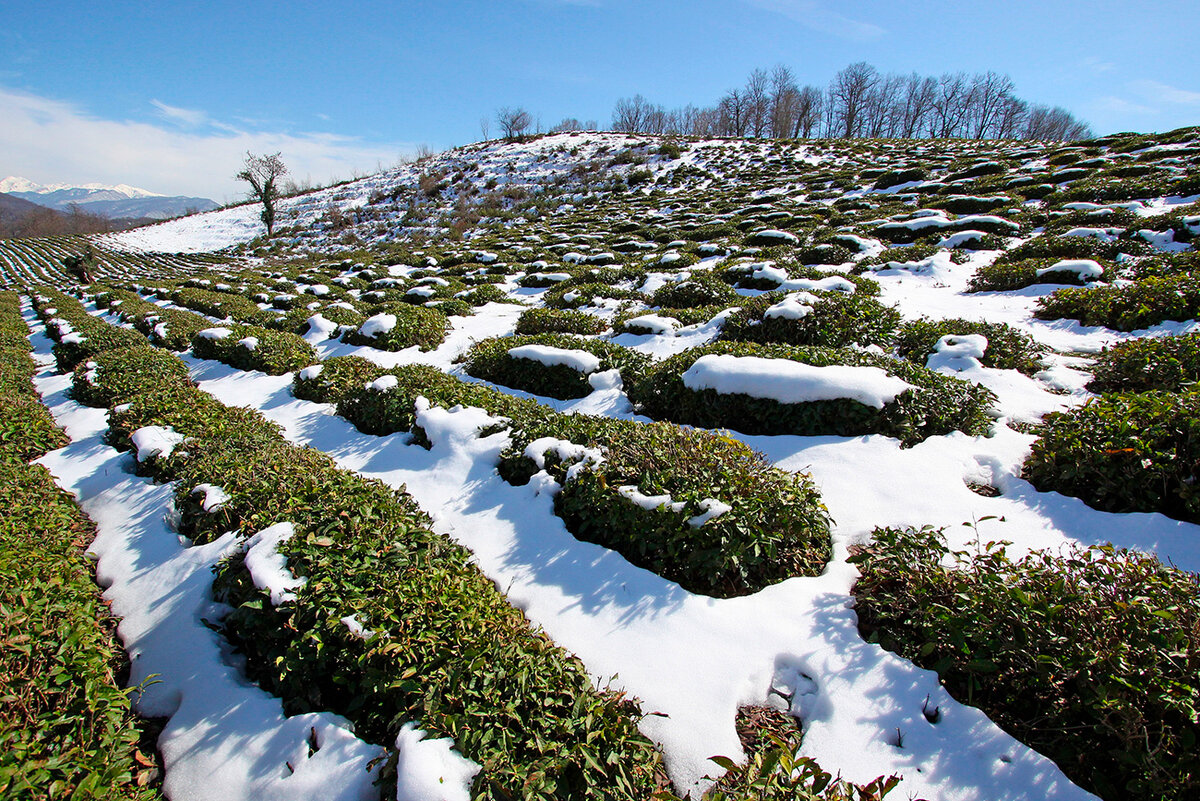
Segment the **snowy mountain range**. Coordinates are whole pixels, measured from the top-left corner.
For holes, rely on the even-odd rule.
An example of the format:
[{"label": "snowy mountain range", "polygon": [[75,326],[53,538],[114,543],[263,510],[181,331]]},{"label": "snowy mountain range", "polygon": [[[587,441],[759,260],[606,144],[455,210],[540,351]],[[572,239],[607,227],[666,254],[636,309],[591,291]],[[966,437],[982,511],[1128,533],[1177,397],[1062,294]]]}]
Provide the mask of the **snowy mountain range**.
[{"label": "snowy mountain range", "polygon": [[141,218],[164,219],[181,215],[190,211],[207,211],[217,208],[218,204],[207,198],[183,196],[166,196],[124,184],[110,185],[91,183],[78,185],[60,184],[41,185],[22,177],[11,176],[0,181],[0,192],[56,210],[65,211],[74,204],[89,212],[111,218]]}]

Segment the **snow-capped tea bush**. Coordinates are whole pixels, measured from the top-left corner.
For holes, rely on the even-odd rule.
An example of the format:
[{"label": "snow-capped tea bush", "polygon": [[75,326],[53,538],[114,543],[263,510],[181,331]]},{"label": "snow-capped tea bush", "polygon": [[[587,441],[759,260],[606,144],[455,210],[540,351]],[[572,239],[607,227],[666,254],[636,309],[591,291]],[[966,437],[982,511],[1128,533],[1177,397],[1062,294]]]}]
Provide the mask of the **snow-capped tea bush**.
[{"label": "snow-capped tea bush", "polygon": [[214,359],[243,370],[257,370],[273,375],[279,375],[300,369],[314,362],[317,358],[310,344],[295,334],[235,323],[227,326],[218,326],[200,331],[193,337],[192,346],[193,353],[199,358]]},{"label": "snow-capped tea bush", "polygon": [[774,292],[739,301],[739,309],[728,316],[720,336],[721,340],[784,344],[802,346],[840,347],[850,345],[885,345],[890,344],[900,320],[900,314],[894,307],[883,304],[870,296],[836,291],[802,292]]},{"label": "snow-capped tea bush", "polygon": [[1200,392],[1175,393],[1151,391],[1139,393],[1105,395],[1071,411],[1048,414],[1023,468],[1025,476],[1039,489],[1078,497],[1097,509],[1114,512],[1159,512],[1178,519],[1200,522],[1200,488],[1196,481],[1196,466],[1200,458]]},{"label": "snow-capped tea bush", "polygon": [[[723,342],[689,350],[653,365],[628,394],[638,409],[654,419],[712,428],[730,428],[750,434],[855,435],[877,433],[895,437],[910,445],[931,436],[959,430],[969,434],[986,434],[991,424],[990,407],[996,396],[982,386],[942,375],[905,361],[844,348],[801,347],[734,342]],[[730,380],[726,392],[704,386],[728,367],[738,372],[743,364],[754,373],[753,378]],[[827,376],[810,368],[867,368]],[[703,357],[734,357],[707,363],[704,370],[692,370]],[[862,394],[844,386],[849,379],[861,385]],[[814,392],[814,384],[824,388]]]},{"label": "snow-capped tea bush", "polygon": [[[31,382],[36,367],[30,355],[29,329],[21,318],[17,295],[7,292],[0,292],[0,460],[14,458],[23,463],[68,443],[66,438],[42,403]],[[16,510],[6,507],[6,514],[15,514]]]},{"label": "snow-capped tea bush", "polygon": [[658,333],[657,326],[637,320],[648,315],[676,321],[681,326],[689,326],[707,322],[725,310],[726,306],[718,305],[683,308],[660,308],[652,310],[642,309],[620,313],[613,319],[613,329],[618,333],[641,335]]},{"label": "snow-capped tea bush", "polygon": [[369,307],[366,311],[367,318],[358,328],[344,334],[343,340],[351,344],[366,345],[382,350],[399,351],[416,346],[426,351],[435,348],[443,342],[449,329],[449,323],[445,314],[436,309],[401,302]]},{"label": "snow-capped tea bush", "polygon": [[876,178],[873,187],[878,190],[887,189],[901,184],[926,180],[928,176],[927,170],[923,167],[911,167],[903,169],[890,170],[883,173]]},{"label": "snow-capped tea bush", "polygon": [[600,333],[608,328],[607,322],[596,316],[581,311],[535,307],[523,311],[516,324],[515,333],[521,335],[528,335],[550,333],[583,335]]},{"label": "snow-capped tea bush", "polygon": [[1181,391],[1200,381],[1200,334],[1194,333],[1180,336],[1142,337],[1121,341],[1105,349],[1098,357],[1093,367],[1093,378],[1087,388],[1094,392],[1137,392],[1151,390]]},{"label": "snow-capped tea bush", "polygon": [[1007,251],[997,262],[1016,263],[1029,259],[1089,259],[1101,261],[1113,261],[1122,253],[1132,256],[1144,255],[1150,253],[1150,246],[1142,239],[1116,239],[1109,241],[1089,236],[1068,236],[1038,235]]},{"label": "snow-capped tea bush", "polygon": [[337,403],[345,397],[363,389],[364,385],[378,377],[382,372],[382,368],[367,359],[357,356],[340,356],[330,358],[318,364],[311,365],[295,373],[291,389],[293,396],[300,399],[324,403]]},{"label": "snow-capped tea bush", "polygon": [[989,291],[1009,291],[1019,289],[1039,283],[1080,285],[1093,282],[1111,280],[1113,270],[1109,265],[1093,260],[1061,260],[1051,259],[1028,259],[1016,262],[1006,261],[980,266],[970,281],[968,291],[974,292]]},{"label": "snow-capped tea bush", "polygon": [[147,380],[153,380],[157,385],[175,387],[190,387],[191,383],[186,365],[166,351],[152,348],[136,347],[110,350],[99,353],[79,365],[73,375],[71,397],[81,404],[97,407],[107,407],[115,404],[117,398],[127,398]]},{"label": "snow-capped tea bush", "polygon": [[989,543],[974,552],[950,551],[940,530],[926,529],[876,529],[873,543],[851,558],[862,574],[854,590],[861,632],[869,639],[937,674],[957,700],[980,708],[1001,727],[1057,763],[1072,780],[1108,801],[1185,799],[1200,793],[1200,758],[1195,747],[1200,730],[1196,715],[1200,692],[1195,663],[1200,650],[1200,602],[1195,575],[1166,566],[1150,556],[1106,547],[1034,552],[1015,560],[1006,555],[1003,544]]},{"label": "snow-capped tea bush", "polygon": [[[324,453],[290,444],[255,412],[223,406],[201,390],[160,385],[149,375],[129,406],[111,413],[127,444],[131,426],[168,425],[187,438],[184,452],[147,462],[160,478],[176,480],[180,530],[204,543],[234,528],[248,533],[287,519],[299,530],[281,551],[293,571],[309,580],[278,607],[254,583],[238,557],[225,560],[218,573],[218,593],[234,609],[223,622],[225,634],[247,655],[247,674],[281,699],[290,714],[326,709],[349,717],[361,736],[380,743],[394,739],[398,722],[418,718],[436,736],[454,737],[456,750],[486,767],[476,779],[473,797],[500,801],[531,788],[599,799],[616,786],[637,797],[650,795],[662,758],[636,727],[637,707],[615,692],[597,691],[583,666],[532,628],[470,560],[468,551],[429,530],[429,521],[406,494],[340,469]],[[225,501],[205,511],[195,487],[219,484]],[[342,620],[350,610],[378,637],[356,636]],[[228,436],[238,430],[254,432],[251,438]],[[462,726],[464,717],[482,725]]]},{"label": "snow-capped tea bush", "polygon": [[491,303],[510,303],[515,302],[501,288],[491,283],[482,283],[459,293],[456,298],[465,302],[474,307],[479,307]]},{"label": "snow-capped tea bush", "polygon": [[[42,297],[34,299],[34,304],[46,325],[47,332],[55,341],[53,352],[59,372],[70,372],[81,362],[107,350],[135,347],[150,348],[150,344],[144,336],[133,330],[118,328],[90,315],[77,300],[61,293],[42,289]],[[46,313],[47,308],[55,308],[54,316]]]},{"label": "snow-capped tea bush", "polygon": [[987,339],[987,347],[980,361],[983,366],[998,369],[1015,369],[1031,376],[1044,368],[1040,361],[1045,351],[1032,336],[1004,323],[992,323],[959,319],[934,320],[924,318],[902,323],[895,339],[895,348],[898,355],[923,367],[936,349],[937,344],[943,336],[982,335]]},{"label": "snow-capped tea bush", "polygon": [[701,273],[683,281],[666,284],[653,293],[649,301],[650,305],[667,308],[687,308],[702,307],[720,304],[726,306],[738,301],[740,296],[729,286],[714,275],[707,273]]},{"label": "snow-capped tea bush", "polygon": [[564,286],[560,284],[549,290],[543,295],[543,302],[546,307],[552,309],[576,309],[589,305],[603,305],[607,302],[628,300],[641,301],[646,298],[639,292],[600,283],[583,283]]},{"label": "snow-capped tea bush", "polygon": [[218,319],[229,319],[241,321],[249,321],[260,316],[261,309],[248,298],[242,296],[212,291],[194,287],[183,287],[169,294],[172,301],[179,305]]},{"label": "snow-capped tea bush", "polygon": [[147,337],[152,344],[174,351],[183,351],[190,348],[192,337],[198,332],[213,325],[211,321],[198,314],[177,309],[164,308],[148,302],[135,293],[122,289],[112,288],[107,291],[113,303],[112,309],[120,320],[130,324]]},{"label": "snow-capped tea bush", "polygon": [[1072,287],[1061,289],[1039,300],[1034,316],[1043,320],[1064,319],[1075,319],[1088,326],[1104,326],[1121,331],[1131,331],[1152,326],[1167,320],[1186,321],[1200,317],[1200,285],[1192,274],[1149,277],[1124,286]]},{"label": "snow-capped tea bush", "polygon": [[540,422],[520,427],[501,459],[500,474],[514,483],[524,483],[543,466],[563,487],[555,498],[555,510],[576,537],[614,549],[631,561],[694,592],[723,597],[748,594],[790,576],[820,574],[831,553],[828,516],[808,475],[774,469],[766,459],[735,439],[663,424],[645,424],[584,415],[558,415]]},{"label": "snow-capped tea bush", "polygon": [[542,334],[530,336],[500,337],[481,341],[472,346],[465,359],[464,369],[470,375],[505,386],[545,396],[563,399],[584,397],[592,392],[591,376],[613,369],[619,370],[623,381],[628,385],[638,378],[648,362],[647,356],[609,342],[557,334]]}]

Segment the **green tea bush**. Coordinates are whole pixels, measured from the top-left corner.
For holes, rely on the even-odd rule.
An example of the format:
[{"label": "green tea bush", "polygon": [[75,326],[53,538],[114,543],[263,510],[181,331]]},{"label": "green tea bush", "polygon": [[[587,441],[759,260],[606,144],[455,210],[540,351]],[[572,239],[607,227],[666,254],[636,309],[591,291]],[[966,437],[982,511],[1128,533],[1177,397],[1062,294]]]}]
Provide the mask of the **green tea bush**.
[{"label": "green tea bush", "polygon": [[[604,459],[568,473],[577,462],[556,457],[553,444],[535,455],[564,487],[555,500],[555,510],[575,537],[612,548],[633,562],[696,592],[721,597],[744,595],[791,576],[820,574],[831,553],[828,516],[809,477],[773,468],[766,459],[735,439],[663,424],[645,424],[584,415],[560,415],[521,426],[501,459],[500,474],[514,483],[524,483],[538,468],[529,455],[535,443],[549,438],[601,449]],[[670,496],[657,505],[647,509],[622,493],[623,486],[647,496]],[[732,508],[709,519],[704,516],[713,499]]]},{"label": "green tea bush", "polygon": [[291,390],[293,395],[300,399],[326,403],[337,403],[345,397],[361,390],[365,384],[372,381],[384,372],[383,368],[364,358],[356,356],[338,356],[295,372]]},{"label": "green tea bush", "polygon": [[548,333],[588,335],[601,333],[608,328],[607,322],[597,316],[578,311],[535,307],[524,311],[518,319],[514,333],[521,335],[528,335]]},{"label": "green tea bush", "polygon": [[[991,423],[990,407],[996,397],[984,387],[939,374],[908,362],[856,350],[733,342],[721,342],[680,353],[650,367],[642,380],[629,389],[629,397],[638,409],[655,419],[710,428],[730,428],[750,434],[842,435],[849,436],[876,433],[893,436],[910,446],[930,436],[958,430],[974,435],[987,433]],[[742,394],[721,394],[712,389],[694,391],[685,385],[682,376],[700,357],[708,355],[726,355],[788,360],[819,367],[835,365],[877,368],[912,385],[880,410],[848,398],[789,403]]]},{"label": "green tea bush", "polygon": [[171,300],[179,305],[218,319],[229,319],[241,321],[248,321],[260,315],[261,309],[247,297],[192,287],[184,287],[170,293]]},{"label": "green tea bush", "polygon": [[887,189],[905,183],[927,180],[928,171],[923,167],[911,167],[909,168],[886,171],[877,177],[873,185],[876,190]]},{"label": "green tea bush", "polygon": [[186,365],[166,351],[136,347],[110,350],[98,354],[74,372],[71,393],[73,399],[84,405],[104,408],[118,403],[117,399],[130,397],[150,377],[159,386],[175,388],[192,386]]},{"label": "green tea bush", "polygon": [[717,305],[727,306],[739,301],[740,297],[732,288],[711,273],[701,273],[683,281],[666,284],[653,293],[649,301],[650,305],[666,308],[690,308]]},{"label": "green tea bush", "polygon": [[[81,362],[107,350],[131,347],[149,348],[150,344],[145,337],[133,330],[118,328],[90,315],[78,301],[64,294],[48,290],[41,290],[43,297],[35,297],[34,303],[47,326],[47,333],[56,341],[53,350],[59,372],[70,372]],[[53,322],[58,319],[65,320],[73,330],[67,334]],[[49,308],[55,308],[55,313],[52,317],[45,311]]]},{"label": "green tea bush", "polygon": [[214,359],[242,370],[256,370],[273,375],[280,375],[300,369],[316,361],[315,352],[307,342],[295,334],[235,323],[215,330],[229,332],[223,336],[215,336],[205,333],[215,329],[207,329],[193,336],[192,350],[197,357],[205,359]]},{"label": "green tea bush", "polygon": [[543,364],[535,359],[511,357],[507,351],[520,346],[537,345],[569,350],[581,350],[600,358],[597,372],[618,369],[626,385],[633,383],[641,374],[648,362],[647,356],[610,342],[555,334],[492,338],[475,343],[467,354],[464,368],[471,376],[535,394],[564,399],[584,397],[593,391],[588,375],[566,364]]},{"label": "green tea bush", "polygon": [[1107,395],[1070,411],[1048,414],[1024,466],[1025,475],[1038,489],[1078,497],[1097,509],[1115,512],[1159,512],[1178,519],[1200,522],[1200,487],[1196,486],[1196,465],[1200,458],[1200,392],[1178,394],[1158,391]]},{"label": "green tea bush", "polygon": [[343,340],[351,344],[370,346],[381,350],[400,351],[415,346],[423,350],[432,350],[444,341],[449,328],[449,323],[445,314],[436,309],[403,303],[392,303],[381,306],[374,306],[367,310],[369,317],[359,329],[345,333]]},{"label": "green tea bush", "polygon": [[986,197],[955,195],[932,201],[931,207],[940,208],[955,214],[985,214],[1013,206],[1013,199],[1004,195]]},{"label": "green tea bush", "polygon": [[[159,386],[149,378],[129,402],[111,413],[113,441],[128,444],[129,432],[143,425],[170,425],[187,438],[184,448],[147,464],[159,478],[176,480],[182,531],[204,542],[234,527],[247,532],[284,520],[294,522],[298,533],[280,549],[292,571],[309,579],[292,600],[275,606],[266,591],[255,588],[239,555],[226,560],[217,571],[217,595],[234,608],[223,624],[226,635],[247,655],[247,672],[266,689],[280,696],[289,715],[328,709],[352,719],[358,735],[376,743],[393,740],[399,721],[417,720],[436,736],[452,737],[458,750],[483,766],[471,796],[498,801],[515,797],[601,799],[650,796],[662,759],[636,727],[637,706],[617,693],[595,689],[586,668],[530,626],[470,560],[468,551],[429,530],[429,521],[405,494],[339,469],[325,454],[285,443],[275,427],[250,410],[225,407],[196,389]],[[219,484],[230,498],[224,505],[205,513],[191,489],[204,483]],[[351,612],[377,636],[355,636],[340,619]],[[394,762],[381,770],[386,783]]]},{"label": "green tea bush", "polygon": [[720,336],[720,340],[746,342],[773,343],[802,346],[840,347],[850,345],[890,344],[900,320],[899,311],[865,295],[829,291],[812,294],[819,300],[805,305],[812,310],[797,320],[787,316],[766,316],[769,309],[792,293],[776,292],[738,301],[740,309],[729,315]]},{"label": "green tea bush", "polygon": [[1093,367],[1093,378],[1087,387],[1094,392],[1137,392],[1149,390],[1181,391],[1200,381],[1200,334],[1194,333],[1180,336],[1146,337],[1125,340],[1105,349],[1098,357]]},{"label": "green tea bush", "polygon": [[516,301],[505,293],[503,289],[491,283],[482,283],[459,293],[455,297],[474,307],[479,307],[491,303],[515,303]]},{"label": "green tea bush", "polygon": [[57,488],[48,470],[27,462],[68,442],[33,388],[34,365],[16,294],[0,291],[0,509],[0,618],[0,673],[4,678],[4,702],[0,706],[0,794],[7,798],[69,797],[83,799],[152,799],[158,793],[134,779],[140,736],[127,693],[115,681],[124,657],[82,547],[95,537],[95,527],[66,494]]},{"label": "green tea bush", "polygon": [[1077,319],[1084,325],[1103,326],[1122,331],[1131,331],[1148,327],[1167,320],[1188,321],[1200,316],[1200,285],[1192,274],[1149,277],[1124,286],[1107,286],[1083,288],[1066,287],[1040,299],[1033,315],[1040,319]]},{"label": "green tea bush", "polygon": [[940,531],[930,529],[876,529],[873,544],[851,558],[862,574],[854,590],[860,628],[867,638],[925,668],[935,670],[949,691],[962,702],[979,707],[996,723],[1035,750],[1053,760],[1076,783],[1110,801],[1186,800],[1200,792],[1200,758],[1195,747],[1200,731],[1196,713],[1200,692],[1195,663],[1200,650],[1200,602],[1195,575],[1165,566],[1149,556],[1108,547],[1034,552],[1015,560],[1006,555],[1003,544],[990,543],[971,552],[949,550]]},{"label": "green tea bush", "polygon": [[1015,262],[1007,261],[998,261],[992,264],[980,266],[969,282],[968,292],[997,291],[1010,291],[1041,283],[1082,285],[1088,282],[1110,280],[1113,273],[1112,266],[1100,262],[1096,262],[1104,270],[1100,276],[1093,278],[1085,278],[1076,272],[1067,270],[1051,270],[1038,275],[1038,270],[1047,268],[1063,260],[1051,258],[1047,259],[1028,259]]},{"label": "green tea bush", "polygon": [[899,356],[922,366],[934,352],[938,341],[944,336],[981,335],[987,338],[988,345],[981,362],[986,367],[998,369],[1014,369],[1031,376],[1044,368],[1040,361],[1045,352],[1033,337],[1007,324],[965,320],[960,318],[940,320],[923,319],[903,322],[894,342]]},{"label": "green tea bush", "polygon": [[1107,243],[1093,237],[1040,235],[1029,239],[1006,252],[1000,261],[1014,263],[1029,259],[1091,259],[1099,261],[1114,261],[1121,252],[1131,256],[1145,255],[1152,251],[1145,241],[1138,239],[1118,239]]},{"label": "green tea bush", "polygon": [[621,300],[644,301],[646,297],[637,291],[624,289],[601,283],[589,283],[577,284],[569,283],[565,285],[557,285],[545,293],[543,297],[544,306],[551,309],[577,309],[583,306],[596,305],[597,299],[606,300]]}]

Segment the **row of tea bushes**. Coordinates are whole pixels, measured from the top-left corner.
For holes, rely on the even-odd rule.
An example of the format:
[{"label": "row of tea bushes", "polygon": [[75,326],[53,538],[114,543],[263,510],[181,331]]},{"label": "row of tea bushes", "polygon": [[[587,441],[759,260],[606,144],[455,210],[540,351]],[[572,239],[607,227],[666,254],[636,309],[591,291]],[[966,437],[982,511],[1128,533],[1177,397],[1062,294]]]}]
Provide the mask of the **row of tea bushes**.
[{"label": "row of tea bushes", "polygon": [[[171,453],[139,454],[141,467],[161,480],[176,481],[181,531],[201,542],[233,529],[248,535],[282,521],[292,522],[296,534],[279,548],[293,574],[307,578],[290,599],[275,603],[268,592],[255,586],[240,556],[223,563],[216,578],[218,595],[235,609],[223,623],[226,635],[247,654],[250,677],[282,697],[288,713],[330,709],[353,720],[360,737],[388,743],[404,721],[417,720],[423,729],[454,739],[458,751],[483,766],[472,791],[475,798],[620,798],[649,796],[662,767],[653,745],[636,729],[637,707],[616,693],[595,690],[584,667],[532,628],[470,561],[468,551],[429,531],[427,518],[406,495],[337,468],[325,454],[286,443],[276,427],[252,411],[227,407],[191,385],[165,353],[151,359],[141,348],[98,354],[87,378],[76,372],[76,390],[110,403],[110,441],[129,449],[134,433],[148,426],[171,427],[183,440]],[[220,487],[225,502],[206,510],[195,489],[204,485]]]},{"label": "row of tea bushes", "polygon": [[403,366],[384,371],[357,357],[338,357],[298,373],[292,388],[297,397],[337,403],[338,413],[369,434],[412,431],[418,442],[427,442],[419,426],[419,397],[436,406],[464,405],[481,408],[498,418],[496,431],[507,427],[512,438],[498,465],[503,478],[521,485],[542,468],[563,486],[556,499],[556,510],[576,537],[612,548],[633,562],[695,591],[722,597],[747,594],[786,577],[819,574],[830,556],[829,520],[809,479],[772,468],[761,456],[733,439],[667,425],[633,423],[583,415],[563,415],[537,404],[477,384],[467,383],[428,366]]},{"label": "row of tea bushes", "polygon": [[[980,707],[997,724],[1055,762],[1074,782],[1110,801],[1184,801],[1200,794],[1200,718],[1200,601],[1196,576],[1161,564],[1151,557],[1110,547],[1034,552],[1015,560],[1006,555],[1002,544],[990,543],[973,553],[949,551],[940,530],[928,529],[876,529],[872,544],[851,558],[862,574],[854,590],[860,628],[865,637],[936,673],[959,701]],[[935,720],[939,709],[925,712]]]},{"label": "row of tea bushes", "polygon": [[150,785],[151,773],[139,767],[141,732],[131,711],[129,695],[115,684],[124,656],[114,636],[114,627],[82,549],[95,535],[94,525],[65,493],[57,488],[48,470],[28,461],[67,443],[32,386],[34,366],[17,295],[0,292],[0,509],[0,625],[0,675],[4,675],[4,699],[0,709],[0,795],[6,798],[152,799],[160,796]]}]

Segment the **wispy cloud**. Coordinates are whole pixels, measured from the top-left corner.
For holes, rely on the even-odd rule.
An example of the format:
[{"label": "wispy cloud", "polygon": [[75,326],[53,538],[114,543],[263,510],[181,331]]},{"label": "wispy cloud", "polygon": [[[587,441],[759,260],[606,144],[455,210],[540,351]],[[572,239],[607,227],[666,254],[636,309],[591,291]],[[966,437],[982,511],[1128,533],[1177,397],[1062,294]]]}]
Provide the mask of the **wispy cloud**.
[{"label": "wispy cloud", "polygon": [[320,183],[389,166],[415,150],[410,143],[375,143],[327,132],[298,133],[240,128],[213,119],[207,112],[177,107],[155,100],[149,102],[162,123],[103,119],[69,103],[0,87],[0,150],[5,156],[5,170],[41,183],[68,182],[127,183],[165,194],[187,194],[231,201],[244,191],[234,177],[247,152],[281,152],[292,176]]},{"label": "wispy cloud", "polygon": [[1093,106],[1100,111],[1121,114],[1155,114],[1157,109],[1119,97],[1110,95],[1099,98]]},{"label": "wispy cloud", "polygon": [[1152,80],[1135,80],[1127,84],[1130,89],[1145,99],[1173,105],[1184,105],[1189,106],[1200,105],[1200,92],[1182,89]]},{"label": "wispy cloud", "polygon": [[885,29],[873,23],[855,20],[825,7],[824,3],[813,0],[743,0],[748,4],[783,15],[813,30],[856,41],[871,41],[879,38],[886,33]]}]

